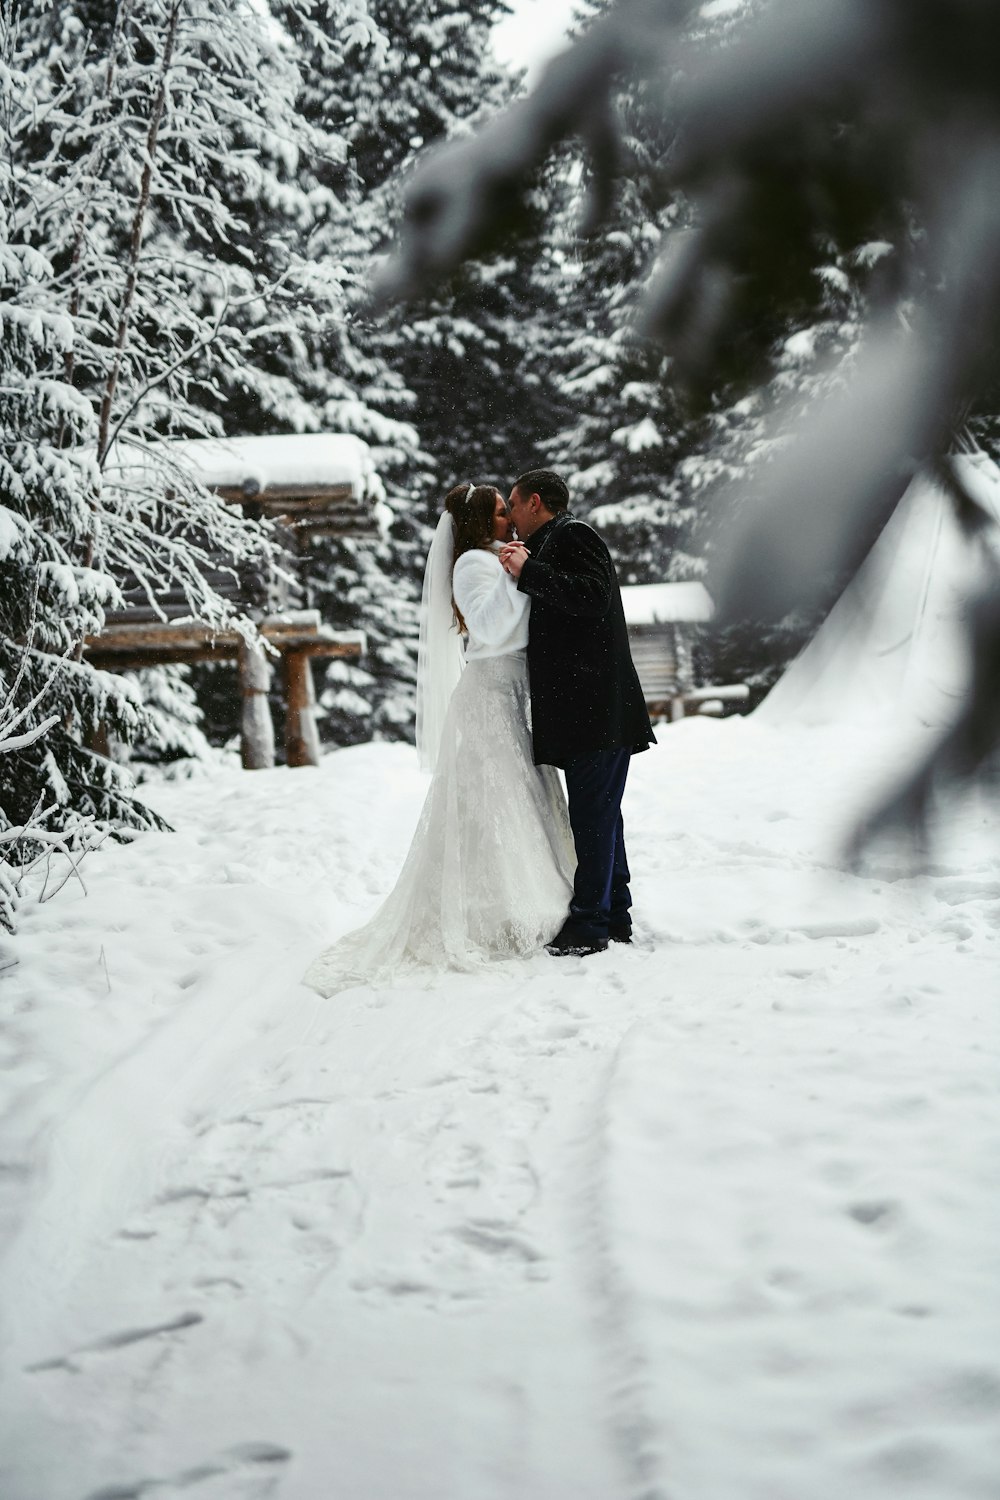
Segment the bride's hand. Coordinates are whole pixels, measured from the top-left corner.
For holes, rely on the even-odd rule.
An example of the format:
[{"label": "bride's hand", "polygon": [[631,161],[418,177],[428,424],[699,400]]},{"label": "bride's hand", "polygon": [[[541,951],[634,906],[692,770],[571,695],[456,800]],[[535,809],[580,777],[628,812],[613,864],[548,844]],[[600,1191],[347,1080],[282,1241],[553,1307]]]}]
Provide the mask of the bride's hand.
[{"label": "bride's hand", "polygon": [[507,572],[515,579],[519,578],[521,571],[530,554],[522,542],[513,542],[504,546],[500,553],[500,561]]}]

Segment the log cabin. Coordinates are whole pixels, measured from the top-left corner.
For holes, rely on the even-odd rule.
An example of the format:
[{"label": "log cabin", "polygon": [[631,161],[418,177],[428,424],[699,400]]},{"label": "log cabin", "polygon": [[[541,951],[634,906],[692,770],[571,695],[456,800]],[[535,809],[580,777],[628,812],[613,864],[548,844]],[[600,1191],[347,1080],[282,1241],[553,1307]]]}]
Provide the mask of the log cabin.
[{"label": "log cabin", "polygon": [[677,721],[689,713],[720,713],[725,702],[747,701],[750,691],[744,683],[696,688],[692,647],[695,630],[713,619],[714,607],[709,593],[701,581],[622,586],[621,594],[632,654],[651,718]]}]

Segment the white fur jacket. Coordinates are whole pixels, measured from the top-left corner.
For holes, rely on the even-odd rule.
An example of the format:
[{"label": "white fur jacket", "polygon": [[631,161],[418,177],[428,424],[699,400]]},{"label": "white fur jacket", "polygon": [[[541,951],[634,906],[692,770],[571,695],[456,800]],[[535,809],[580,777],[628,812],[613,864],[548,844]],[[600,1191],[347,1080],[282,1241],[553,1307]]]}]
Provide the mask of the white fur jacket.
[{"label": "white fur jacket", "polygon": [[453,595],[469,629],[465,660],[505,655],[526,648],[528,639],[529,598],[518,591],[516,581],[504,571],[498,557],[499,543],[489,549],[478,548],[465,553],[455,563],[453,578]]}]

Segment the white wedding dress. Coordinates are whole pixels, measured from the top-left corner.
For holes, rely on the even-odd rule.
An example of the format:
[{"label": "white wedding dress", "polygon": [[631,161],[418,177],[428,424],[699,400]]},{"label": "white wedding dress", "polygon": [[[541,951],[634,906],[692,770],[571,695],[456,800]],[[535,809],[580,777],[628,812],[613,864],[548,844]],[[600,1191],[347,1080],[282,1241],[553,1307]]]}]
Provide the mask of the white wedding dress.
[{"label": "white wedding dress", "polygon": [[504,571],[493,548],[464,554],[455,566],[454,592],[469,631],[465,667],[448,701],[435,770],[407,858],[393,891],[367,925],[345,936],[312,964],[303,982],[327,997],[355,982],[386,981],[409,969],[472,970],[502,959],[531,954],[555,935],[566,918],[576,857],[564,797],[556,769],[533,765],[525,652],[529,602]]}]

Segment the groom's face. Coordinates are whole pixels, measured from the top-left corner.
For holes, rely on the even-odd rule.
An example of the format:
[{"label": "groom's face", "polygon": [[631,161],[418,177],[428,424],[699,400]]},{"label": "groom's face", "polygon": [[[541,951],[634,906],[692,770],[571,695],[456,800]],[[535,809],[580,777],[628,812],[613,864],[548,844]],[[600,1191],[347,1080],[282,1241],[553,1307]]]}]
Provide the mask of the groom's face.
[{"label": "groom's face", "polygon": [[520,539],[526,540],[547,518],[539,494],[524,495],[515,487],[511,491],[508,503],[509,514]]}]

